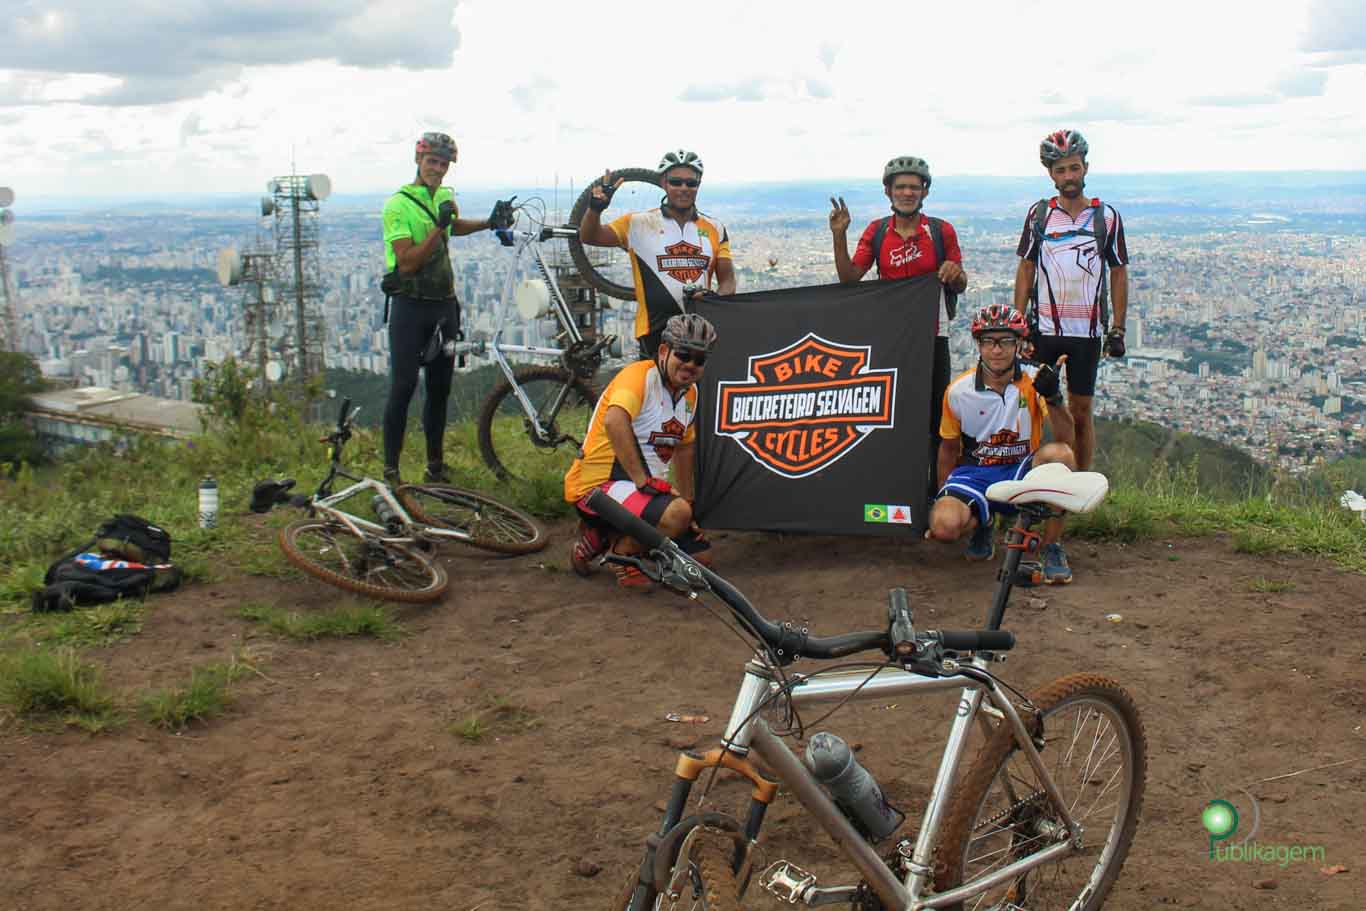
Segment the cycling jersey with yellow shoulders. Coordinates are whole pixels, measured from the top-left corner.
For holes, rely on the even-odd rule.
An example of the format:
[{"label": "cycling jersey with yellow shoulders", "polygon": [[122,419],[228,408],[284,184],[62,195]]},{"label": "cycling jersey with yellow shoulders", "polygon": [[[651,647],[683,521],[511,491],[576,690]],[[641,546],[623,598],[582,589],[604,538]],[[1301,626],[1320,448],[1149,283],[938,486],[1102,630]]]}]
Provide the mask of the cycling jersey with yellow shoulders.
[{"label": "cycling jersey with yellow shoulders", "polygon": [[1042,445],[1042,427],[1048,411],[1042,398],[1034,389],[1033,380],[1038,368],[1032,365],[1017,365],[1015,377],[1002,393],[983,383],[979,368],[963,373],[945,391],[940,437],[945,440],[960,438],[962,445],[962,464],[979,465],[1007,465],[1020,463]]},{"label": "cycling jersey with yellow shoulders", "polygon": [[605,415],[610,407],[619,406],[630,415],[637,449],[648,472],[653,477],[664,477],[676,446],[694,442],[697,391],[694,385],[676,400],[665,386],[654,361],[640,360],[622,369],[604,391],[594,411],[579,457],[574,461],[565,477],[564,492],[566,501],[575,502],[603,483],[612,480],[630,480],[629,476],[617,460],[604,424]]},{"label": "cycling jersey with yellow shoulders", "polygon": [[710,285],[719,259],[731,259],[728,235],[723,225],[694,209],[694,217],[681,225],[661,208],[626,214],[607,225],[630,254],[637,305],[635,336],[640,338],[661,330],[671,315],[681,312],[682,290],[687,285]]}]

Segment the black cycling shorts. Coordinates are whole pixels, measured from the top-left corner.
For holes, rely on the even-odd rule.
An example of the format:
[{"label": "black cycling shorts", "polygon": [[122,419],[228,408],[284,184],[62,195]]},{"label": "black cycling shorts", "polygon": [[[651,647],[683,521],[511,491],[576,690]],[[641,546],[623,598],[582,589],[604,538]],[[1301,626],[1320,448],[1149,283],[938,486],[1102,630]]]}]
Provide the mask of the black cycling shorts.
[{"label": "black cycling shorts", "polygon": [[1065,367],[1066,381],[1069,394],[1089,397],[1094,395],[1103,340],[1097,338],[1045,335],[1037,340],[1033,358],[1036,363],[1054,365],[1063,354],[1068,356]]}]

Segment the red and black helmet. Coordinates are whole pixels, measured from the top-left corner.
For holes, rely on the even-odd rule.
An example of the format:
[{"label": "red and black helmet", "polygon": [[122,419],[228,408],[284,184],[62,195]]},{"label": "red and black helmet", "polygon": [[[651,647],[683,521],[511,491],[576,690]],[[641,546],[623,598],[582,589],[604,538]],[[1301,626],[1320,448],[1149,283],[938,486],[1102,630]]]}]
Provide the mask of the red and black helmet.
[{"label": "red and black helmet", "polygon": [[1088,151],[1088,143],[1079,131],[1068,129],[1063,129],[1051,133],[1042,140],[1040,146],[1040,161],[1046,167],[1050,167],[1053,163],[1072,155],[1080,155],[1084,161]]},{"label": "red and black helmet", "polygon": [[416,143],[415,156],[419,160],[425,155],[431,155],[449,162],[453,160],[457,151],[456,143],[449,135],[438,132],[425,132]]},{"label": "red and black helmet", "polygon": [[1009,331],[1020,337],[1027,335],[1028,330],[1024,315],[1014,308],[1005,304],[993,303],[980,309],[973,319],[971,325],[971,332],[974,338],[978,338],[983,333],[989,331]]}]

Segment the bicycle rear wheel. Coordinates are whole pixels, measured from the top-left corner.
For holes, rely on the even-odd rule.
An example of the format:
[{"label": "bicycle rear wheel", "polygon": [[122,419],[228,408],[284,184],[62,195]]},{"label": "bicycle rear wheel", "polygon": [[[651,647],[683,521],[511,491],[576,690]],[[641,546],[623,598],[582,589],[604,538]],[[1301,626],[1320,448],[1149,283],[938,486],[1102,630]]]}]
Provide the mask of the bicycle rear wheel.
[{"label": "bicycle rear wheel", "polygon": [[478,438],[482,458],[500,479],[525,481],[546,476],[563,477],[584,441],[598,396],[583,379],[560,367],[528,367],[515,370],[514,375],[546,435],[538,435],[506,378],[496,385],[485,401],[478,420]]},{"label": "bicycle rear wheel", "polygon": [[[591,285],[604,294],[625,301],[635,301],[635,292],[631,279],[631,271],[627,254],[607,252],[611,248],[594,248],[598,251],[591,255],[577,236],[568,240],[570,255],[581,276]],[[643,168],[625,168],[612,171],[610,180],[622,179],[627,182],[614,198],[615,204],[627,203],[620,211],[649,207],[630,203],[627,197],[629,190],[628,185],[634,183],[647,184],[659,191],[660,171]],[[569,224],[578,228],[587,209],[592,196],[593,182],[590,182],[579,196],[569,214]],[[650,205],[657,205],[652,196]]]},{"label": "bicycle rear wheel", "polygon": [[495,552],[507,554],[525,554],[539,551],[547,545],[548,538],[540,526],[529,515],[480,493],[447,485],[402,485],[396,492],[407,510],[416,518],[427,525],[463,532],[469,535],[468,544]]},{"label": "bicycle rear wheel", "polygon": [[[1094,674],[1075,674],[1053,681],[1030,698],[1042,714],[1043,760],[1075,820],[1085,829],[1082,850],[1029,871],[962,903],[964,909],[1075,909],[1089,911],[1100,908],[1123,867],[1138,821],[1146,779],[1146,738],[1133,700],[1118,683]],[[1017,749],[1008,726],[1000,724],[964,777],[946,817],[935,884],[939,892],[953,888],[1056,843],[1066,826],[1054,811],[1037,774]]]},{"label": "bicycle rear wheel", "polygon": [[278,541],[287,559],[303,571],[338,588],[381,600],[410,603],[425,603],[438,600],[448,588],[448,578],[444,569],[424,553],[397,543],[384,541],[377,536],[362,531],[358,534],[340,523],[314,517],[296,521],[280,529]]}]

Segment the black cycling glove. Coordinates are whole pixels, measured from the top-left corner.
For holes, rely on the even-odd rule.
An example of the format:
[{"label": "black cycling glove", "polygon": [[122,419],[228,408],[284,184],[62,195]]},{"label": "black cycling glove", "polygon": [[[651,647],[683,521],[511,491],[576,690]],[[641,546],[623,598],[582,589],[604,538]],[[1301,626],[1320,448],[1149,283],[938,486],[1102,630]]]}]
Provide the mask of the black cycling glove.
[{"label": "black cycling glove", "polygon": [[1060,381],[1060,375],[1055,368],[1047,364],[1042,364],[1033,379],[1034,390],[1050,404],[1057,404],[1061,402]]},{"label": "black cycling glove", "polygon": [[1126,352],[1125,339],[1124,333],[1120,330],[1112,330],[1106,335],[1105,344],[1105,351],[1108,356],[1114,358],[1123,358]]},{"label": "black cycling glove", "polygon": [[446,200],[441,203],[438,209],[437,225],[440,230],[444,231],[450,226],[454,218],[455,207],[452,201]]},{"label": "black cycling glove", "polygon": [[601,212],[607,209],[610,205],[612,197],[615,191],[613,184],[604,176],[600,183],[601,189],[604,197],[600,199],[595,195],[590,193],[588,204],[590,208],[597,212]]},{"label": "black cycling glove", "polygon": [[512,227],[515,217],[513,203],[517,197],[513,196],[509,199],[496,201],[491,211],[488,221],[491,229],[504,229]]}]

